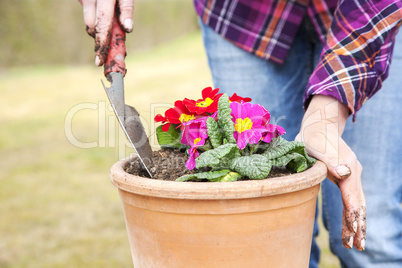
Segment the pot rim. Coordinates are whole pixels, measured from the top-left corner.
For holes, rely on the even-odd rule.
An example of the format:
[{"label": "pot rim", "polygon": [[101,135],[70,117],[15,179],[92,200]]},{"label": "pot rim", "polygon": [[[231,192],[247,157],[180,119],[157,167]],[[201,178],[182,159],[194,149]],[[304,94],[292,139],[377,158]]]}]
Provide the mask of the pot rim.
[{"label": "pot rim", "polygon": [[162,198],[185,199],[202,199],[206,200],[221,199],[233,199],[254,198],[282,194],[302,190],[316,185],[322,182],[326,177],[327,173],[327,169],[324,163],[317,160],[315,164],[304,172],[269,179],[228,182],[182,182],[158,180],[133,175],[128,173],[124,170],[132,159],[138,158],[135,155],[118,161],[111,167],[110,176],[112,183],[121,190],[137,194]]}]

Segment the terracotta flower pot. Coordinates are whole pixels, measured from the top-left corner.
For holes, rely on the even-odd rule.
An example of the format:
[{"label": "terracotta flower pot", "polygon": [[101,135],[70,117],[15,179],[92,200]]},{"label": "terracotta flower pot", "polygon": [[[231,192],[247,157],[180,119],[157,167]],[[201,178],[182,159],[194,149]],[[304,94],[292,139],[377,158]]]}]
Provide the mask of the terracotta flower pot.
[{"label": "terracotta flower pot", "polygon": [[228,182],[180,182],[156,180],[130,175],[123,170],[130,163],[126,159],[116,162],[111,169],[111,181],[118,188],[123,205],[134,267],[138,268],[165,267],[226,267],[230,268],[237,267],[308,267],[316,201],[320,183],[326,176],[327,171],[325,165],[320,161],[304,172],[284,177],[263,180]]}]

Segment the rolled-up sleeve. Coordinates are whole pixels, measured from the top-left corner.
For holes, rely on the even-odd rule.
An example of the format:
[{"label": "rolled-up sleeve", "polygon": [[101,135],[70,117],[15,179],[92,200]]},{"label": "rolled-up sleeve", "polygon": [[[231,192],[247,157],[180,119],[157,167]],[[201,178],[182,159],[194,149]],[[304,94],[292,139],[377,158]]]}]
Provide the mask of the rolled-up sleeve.
[{"label": "rolled-up sleeve", "polygon": [[363,0],[345,1],[341,0],[336,10],[327,36],[327,40],[322,52],[320,60],[309,80],[304,97],[304,106],[306,110],[313,95],[326,95],[334,98],[348,106],[355,119],[357,112],[369,98],[373,96],[381,87],[387,76],[392,57],[393,46],[395,37],[402,22],[402,1],[371,1]]}]

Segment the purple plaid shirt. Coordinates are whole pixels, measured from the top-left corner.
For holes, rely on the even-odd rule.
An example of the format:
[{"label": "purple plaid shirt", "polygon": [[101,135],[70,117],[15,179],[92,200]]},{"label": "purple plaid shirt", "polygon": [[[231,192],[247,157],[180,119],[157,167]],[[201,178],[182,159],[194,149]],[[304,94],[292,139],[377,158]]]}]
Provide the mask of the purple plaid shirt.
[{"label": "purple plaid shirt", "polygon": [[284,61],[304,16],[307,12],[324,46],[320,61],[309,80],[304,98],[304,105],[306,109],[312,96],[318,94],[330,96],[347,105],[354,116],[364,103],[380,89],[384,80],[387,76],[392,56],[394,38],[402,21],[402,1],[380,0],[375,1],[365,0],[295,0],[291,1],[279,0],[194,0],[196,12],[205,24],[209,26],[221,35],[243,49],[262,58],[280,64]]}]

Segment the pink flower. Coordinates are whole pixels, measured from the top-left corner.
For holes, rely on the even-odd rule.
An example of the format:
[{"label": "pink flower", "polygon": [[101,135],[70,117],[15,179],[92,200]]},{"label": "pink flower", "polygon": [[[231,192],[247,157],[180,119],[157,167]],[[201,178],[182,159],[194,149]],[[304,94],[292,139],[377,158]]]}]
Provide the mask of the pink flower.
[{"label": "pink flower", "polygon": [[237,146],[241,149],[245,148],[247,144],[257,144],[262,138],[263,134],[267,131],[264,125],[263,117],[264,118],[268,116],[270,117],[269,112],[265,108],[258,104],[254,104],[242,102],[243,103],[232,102],[230,104],[232,119],[235,125],[235,129],[234,136],[237,142]]},{"label": "pink flower", "polygon": [[262,119],[263,121],[263,125],[265,126],[266,130],[266,131],[263,135],[262,140],[267,143],[269,143],[273,140],[272,139],[277,137],[286,133],[286,131],[281,126],[268,123],[270,122],[270,114],[266,108],[262,107],[265,111],[266,112]]},{"label": "pink flower", "polygon": [[201,118],[192,120],[183,123],[184,129],[183,127],[183,132],[181,142],[183,144],[191,146],[201,146],[205,144],[205,141],[208,137],[207,132],[206,121],[208,117],[203,117]]},{"label": "pink flower", "polygon": [[286,131],[280,126],[278,125],[268,124],[264,127],[266,127],[267,131],[264,135],[262,140],[267,143],[269,143],[273,140],[272,139],[277,137],[286,133]]},{"label": "pink flower", "polygon": [[206,116],[201,118],[188,121],[183,123],[184,128],[183,129],[182,138],[180,143],[191,146],[188,151],[189,155],[189,159],[186,163],[186,167],[191,170],[195,168],[195,160],[199,155],[197,148],[204,145],[205,141],[208,137],[207,131],[206,120],[209,118]]},{"label": "pink flower", "polygon": [[190,147],[190,149],[188,151],[189,155],[189,159],[186,162],[186,167],[190,170],[194,169],[196,166],[196,164],[195,160],[199,155],[199,153],[196,147]]}]

